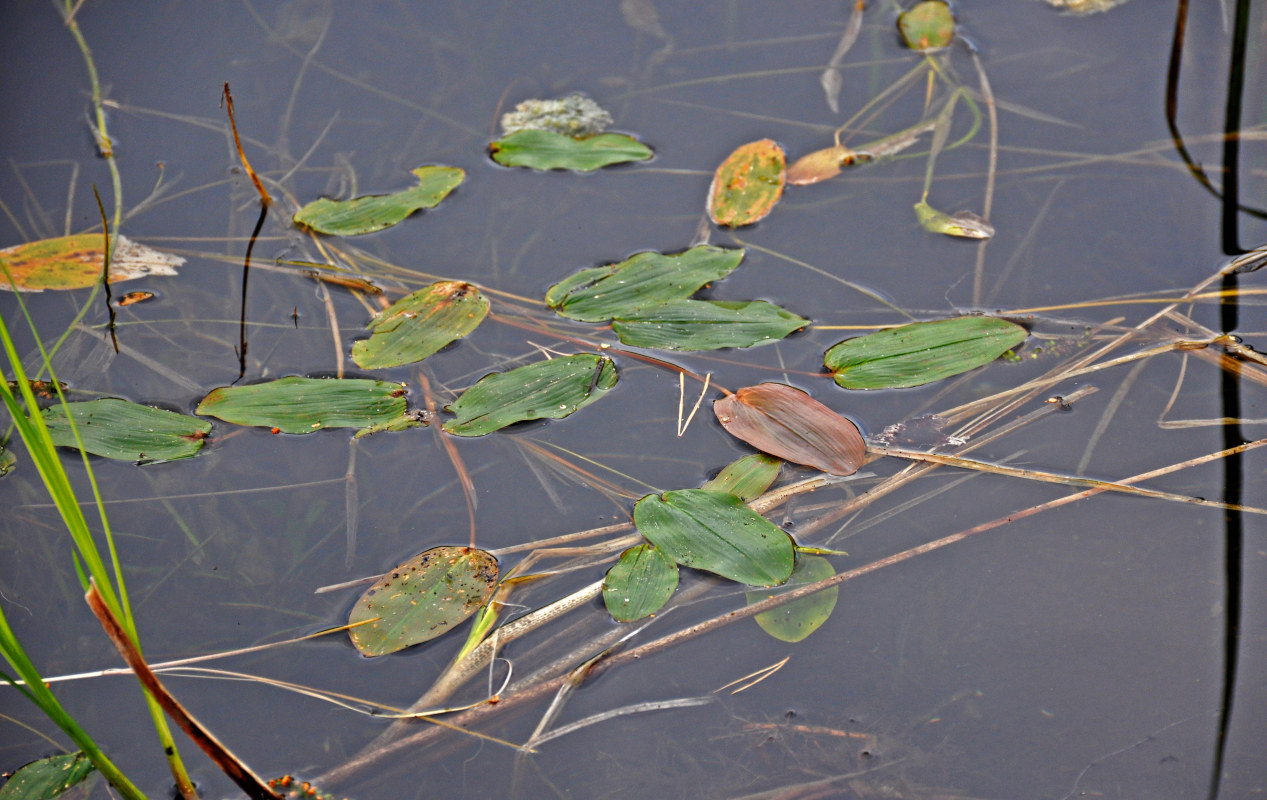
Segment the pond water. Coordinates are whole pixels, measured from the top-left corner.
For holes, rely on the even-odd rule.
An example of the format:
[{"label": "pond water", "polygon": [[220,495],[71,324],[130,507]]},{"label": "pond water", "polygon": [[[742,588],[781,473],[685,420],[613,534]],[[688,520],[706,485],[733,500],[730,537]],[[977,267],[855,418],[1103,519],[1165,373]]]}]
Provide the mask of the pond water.
[{"label": "pond water", "polygon": [[[831,144],[834,129],[921,61],[897,39],[893,6],[867,7],[858,39],[843,61],[839,113],[830,110],[819,78],[850,18],[848,3],[328,3],[295,0],[276,4],[86,4],[76,14],[103,84],[131,238],[187,258],[179,276],[120,284],[158,297],[118,311],[115,355],[100,295],[53,361],[77,399],[106,394],[189,413],[213,387],[298,375],[369,377],[346,357],[377,305],[307,278],[295,262],[325,262],[334,246],[394,299],[440,278],[468,280],[491,295],[495,319],[424,363],[429,386],[442,406],[484,374],[579,347],[563,336],[615,342],[608,331],[555,318],[539,300],[563,276],[647,250],[678,252],[698,241],[711,172],[739,144],[771,137],[794,158]],[[1261,516],[1153,498],[1104,494],[1006,524],[842,584],[833,616],[803,643],[784,644],[745,620],[603,672],[572,693],[555,727],[606,711],[684,696],[709,698],[703,706],[625,714],[543,744],[532,755],[454,732],[347,767],[390,723],[264,683],[168,677],[176,697],[260,774],[331,775],[329,790],[350,797],[1018,798],[1256,796],[1267,789],[1266,541]],[[989,0],[956,9],[997,102],[997,167],[989,216],[998,233],[985,245],[924,232],[911,211],[923,188],[928,142],[815,186],[790,188],[769,217],[748,229],[705,228],[712,244],[747,248],[742,267],[707,291],[714,300],[768,299],[814,322],[808,329],[764,348],[655,355],[731,389],[772,380],[796,384],[875,435],[888,425],[978,400],[1022,383],[1144,321],[1242,251],[1266,241],[1267,158],[1262,5],[1251,16],[1238,182],[1243,211],[1230,238],[1220,195],[1203,187],[1176,155],[1164,114],[1174,12],[1140,0],[1097,16],[1063,16],[1039,2]],[[466,543],[471,523],[459,475],[435,428],[376,434],[353,443],[345,430],[296,437],[219,422],[197,458],[145,466],[94,458],[148,658],[156,662],[280,641],[343,624],[360,589],[313,590],[386,570],[430,546]],[[750,449],[725,434],[706,404],[680,438],[678,376],[672,369],[616,353],[620,385],[572,417],[455,442],[474,488],[476,543],[494,550],[628,520],[634,499],[650,492],[695,487]],[[972,451],[971,458],[1043,472],[1119,480],[1258,438],[1266,404],[1259,367],[1242,363],[1228,389],[1215,350],[1167,352],[1056,383],[994,424],[1045,408],[1053,412]],[[100,229],[93,184],[111,208],[110,172],[93,151],[84,60],[54,7],[11,3],[0,14],[4,54],[0,244]],[[867,465],[864,476],[799,498],[770,516],[805,543],[849,552],[829,557],[839,573],[1072,493],[1078,488],[942,467],[825,527],[815,521],[905,466],[892,457]],[[0,604],[37,664],[49,677],[115,666],[120,660],[81,601],[67,537],[20,445],[17,469],[0,483]],[[970,311],[1003,312],[1035,331],[1018,358],[918,389],[851,393],[822,375],[825,349],[873,327]],[[523,99],[584,92],[656,152],[653,161],[585,174],[506,169],[487,158],[499,115]],[[414,702],[459,649],[463,633],[369,660],[339,634],[208,664],[402,708]],[[1204,2],[1191,6],[1176,121],[1219,190],[1234,2]],[[171,782],[133,680],[125,675],[57,683],[58,696],[150,797],[168,796]],[[444,203],[390,230],[353,239],[314,239],[291,226],[288,215],[308,200],[401,190],[416,165],[461,166],[467,179]],[[570,669],[603,649],[590,640],[618,627],[596,601],[504,649],[492,678],[520,680],[566,654]],[[973,138],[939,155],[929,201],[943,211],[985,210],[991,122],[985,115]],[[1222,460],[1197,465],[1145,484],[1174,494],[1267,507],[1262,456],[1251,450],[1235,465],[1244,479],[1229,488]],[[684,570],[681,603],[630,638],[628,649],[744,605],[739,586]],[[51,753],[55,728],[14,691],[0,692],[0,769]],[[247,154],[279,199],[261,227],[245,289],[243,260],[260,208],[218,104],[227,80]],[[1223,328],[1219,305],[1186,304],[1114,356]],[[506,616],[539,607],[602,578],[608,562],[599,561],[514,590]],[[526,742],[549,701],[517,702],[509,689],[500,708],[471,723],[481,734]],[[89,297],[86,290],[26,295],[41,337],[55,341]],[[925,111],[922,78],[848,140],[856,145],[915,124]],[[1237,334],[1260,348],[1267,332],[1250,274],[1240,276]],[[206,797],[233,796],[235,787],[182,738],[180,744]],[[39,360],[13,296],[1,296],[0,312],[31,367]],[[982,81],[966,46],[946,53],[947,75],[977,93]],[[414,407],[425,405],[417,366],[372,371],[372,376],[407,383]],[[741,692],[722,687],[786,659],[781,669]],[[1089,387],[1098,390],[1063,411],[1043,400]],[[481,700],[489,681],[477,676],[452,702]],[[973,125],[968,102],[957,107],[951,141]],[[1242,426],[1221,426],[1233,394]],[[68,470],[86,492],[82,468],[67,454]],[[813,474],[785,466],[784,483]]]}]

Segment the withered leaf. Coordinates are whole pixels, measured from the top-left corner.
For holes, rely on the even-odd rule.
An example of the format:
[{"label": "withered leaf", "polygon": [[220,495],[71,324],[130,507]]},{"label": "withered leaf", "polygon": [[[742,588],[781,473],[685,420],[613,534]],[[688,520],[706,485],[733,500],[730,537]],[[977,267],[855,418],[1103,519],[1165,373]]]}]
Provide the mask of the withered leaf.
[{"label": "withered leaf", "polygon": [[764,383],[742,389],[713,403],[715,414],[727,432],[763,451],[792,462],[812,467],[834,475],[850,475],[857,471],[866,460],[866,444],[858,428],[851,422],[799,389],[779,383]]}]

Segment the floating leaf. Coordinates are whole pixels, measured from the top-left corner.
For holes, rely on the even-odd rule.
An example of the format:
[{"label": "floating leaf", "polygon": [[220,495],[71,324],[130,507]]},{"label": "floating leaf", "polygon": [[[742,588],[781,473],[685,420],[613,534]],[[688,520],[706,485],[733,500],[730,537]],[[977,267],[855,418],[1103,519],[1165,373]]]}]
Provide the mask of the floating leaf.
[{"label": "floating leaf", "polygon": [[808,185],[832,178],[840,174],[843,167],[852,164],[860,155],[841,145],[837,145],[810,153],[800,158],[787,169],[786,182],[792,185]]},{"label": "floating leaf", "polygon": [[76,448],[76,441],[67,419],[66,409],[68,408],[87,452],[108,458],[138,462],[165,461],[189,457],[198,453],[211,429],[210,423],[191,416],[113,398],[51,406],[43,411],[54,445]]},{"label": "floating leaf", "polygon": [[420,209],[435,207],[464,180],[465,172],[460,168],[430,165],[414,169],[410,172],[420,180],[416,186],[393,194],[364,196],[344,201],[338,201],[324,198],[308,203],[293,216],[295,224],[329,235],[351,236],[377,231],[393,226]]},{"label": "floating leaf", "polygon": [[532,99],[523,101],[516,105],[514,111],[503,114],[500,122],[505,136],[524,130],[546,130],[573,137],[590,136],[601,132],[614,122],[611,115],[594,101],[580,94],[574,94],[558,99]]},{"label": "floating leaf", "polygon": [[[794,643],[803,640],[815,631],[830,617],[838,598],[838,587],[833,586],[810,595],[756,615],[755,620],[762,629],[775,638],[785,642]],[[830,578],[836,573],[829,561],[817,556],[802,556],[797,559],[796,566],[791,576],[785,584],[772,590],[750,591],[746,594],[748,603],[753,604],[798,587]]]},{"label": "floating leaf", "polygon": [[651,252],[640,253],[623,262],[579,271],[549,289],[545,298],[548,305],[565,317],[586,322],[599,322],[630,314],[642,308],[672,300],[688,298],[706,284],[723,278],[738,266],[745,253],[743,249],[728,249],[704,245],[673,255]]},{"label": "floating leaf", "polygon": [[417,426],[423,424],[408,415],[404,388],[401,384],[367,379],[319,379],[292,376],[265,383],[217,388],[209,393],[196,408],[196,413],[211,416],[236,424],[276,428],[285,433],[304,434],[327,428],[347,427],[380,430]]},{"label": "floating leaf", "polygon": [[793,570],[794,554],[791,539],[779,528],[752,510],[733,494],[697,489],[687,489],[646,496],[634,505],[635,526],[651,542],[679,564],[711,572],[733,580],[752,585],[775,585],[784,582]]},{"label": "floating leaf", "polygon": [[492,595],[498,581],[498,567],[495,557],[484,551],[466,547],[443,546],[430,549],[395,568],[376,582],[358,599],[349,616],[350,638],[358,650],[366,656],[384,655],[443,635],[483,606]]},{"label": "floating leaf", "polygon": [[621,556],[618,562],[610,568],[603,583],[603,594],[605,605],[614,619],[620,622],[630,622],[652,615],[666,604],[678,585],[679,577],[676,563],[651,544],[644,543],[627,549]]},{"label": "floating leaf", "polygon": [[924,229],[930,232],[965,238],[980,239],[988,239],[994,235],[995,229],[989,222],[971,211],[961,211],[951,215],[937,210],[928,205],[926,201],[921,201],[914,206],[919,221]]},{"label": "floating leaf", "polygon": [[785,156],[781,147],[772,140],[765,139],[743,145],[731,153],[716,170],[709,192],[707,207],[710,218],[718,225],[736,227],[752,224],[768,215],[781,196],[785,180]]},{"label": "floating leaf", "polygon": [[[46,289],[64,290],[89,287],[99,282],[102,276],[104,237],[100,234],[83,234],[72,236],[40,240],[0,250],[0,289],[37,292]],[[139,244],[119,235],[110,259],[110,282],[114,283],[143,277],[176,275],[178,267],[186,263],[184,258]],[[5,275],[6,269],[13,283]]]},{"label": "floating leaf", "polygon": [[421,361],[457,339],[469,334],[483,321],[489,309],[489,302],[473,285],[458,281],[442,281],[408,295],[381,312],[370,322],[371,338],[353,343],[352,358],[358,366],[366,369],[390,367]]},{"label": "floating leaf", "polygon": [[511,167],[526,167],[538,170],[567,169],[585,172],[595,170],[609,165],[649,159],[654,154],[650,148],[628,135],[609,133],[577,138],[545,130],[522,130],[490,143],[491,157],[500,164]]},{"label": "floating leaf", "polygon": [[463,436],[481,436],[520,421],[548,418],[555,419],[563,418],[596,400],[618,381],[615,364],[610,358],[591,354],[579,354],[543,361],[501,373],[493,373],[482,378],[445,409],[455,414],[457,418],[444,423],[444,431]]},{"label": "floating leaf", "polygon": [[52,800],[89,778],[96,771],[92,761],[82,751],[68,754],[58,755],[31,762],[19,768],[0,789],[0,800]]},{"label": "floating leaf", "polygon": [[813,467],[834,475],[851,475],[866,461],[866,443],[855,425],[800,389],[777,383],[763,383],[757,386],[743,388],[714,402],[714,413],[727,432],[763,451],[792,462]]},{"label": "floating leaf", "polygon": [[625,345],[672,350],[707,350],[731,347],[742,348],[774,342],[808,325],[809,321],[766,301],[752,301],[742,302],[683,299],[670,301],[657,306],[642,309],[613,321],[613,330]]},{"label": "floating leaf", "polygon": [[1028,334],[1025,328],[1002,319],[983,316],[966,316],[947,320],[913,323],[840,342],[826,352],[825,363],[839,386],[851,389],[895,388],[916,386],[960,374],[988,363],[1025,340]]},{"label": "floating leaf", "polygon": [[779,459],[764,453],[757,453],[744,456],[728,465],[715,477],[700,487],[705,490],[727,492],[735,495],[745,502],[750,502],[765,492],[778,476],[783,462]]},{"label": "floating leaf", "polygon": [[904,41],[909,48],[920,51],[939,49],[948,46],[955,36],[955,20],[948,5],[940,0],[926,0],[918,3],[898,17],[898,26]]}]

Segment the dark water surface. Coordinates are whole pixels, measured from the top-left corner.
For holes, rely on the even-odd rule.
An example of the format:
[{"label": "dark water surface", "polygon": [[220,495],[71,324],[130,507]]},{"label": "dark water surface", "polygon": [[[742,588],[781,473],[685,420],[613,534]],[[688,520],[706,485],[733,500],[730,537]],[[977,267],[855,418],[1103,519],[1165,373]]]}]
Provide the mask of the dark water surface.
[{"label": "dark water surface", "polygon": [[[54,363],[73,388],[190,411],[208,390],[236,380],[243,255],[259,209],[217,103],[228,80],[248,154],[280,198],[252,252],[255,265],[324,257],[287,219],[309,199],[398,190],[421,163],[461,166],[468,178],[441,206],[388,231],[340,243],[394,266],[363,265],[394,298],[441,277],[468,280],[493,293],[494,313],[534,301],[566,274],[645,250],[680,251],[695,241],[712,169],[740,143],[770,137],[795,157],[831,143],[832,130],[920,60],[897,41],[893,10],[875,3],[845,64],[840,114],[830,112],[817,79],[849,17],[847,3],[659,3],[663,39],[630,26],[634,3],[87,4],[78,15],[110,103],[131,238],[189,258],[179,277],[127,283],[159,298],[119,312],[120,356],[105,344],[100,298]],[[779,643],[747,620],[602,675],[573,694],[558,724],[635,703],[700,695],[789,657],[771,678],[702,707],[623,716],[545,744],[531,757],[460,735],[388,758],[330,788],[352,798],[523,797],[1206,798],[1224,726],[1222,797],[1252,797],[1267,791],[1266,546],[1262,516],[1245,515],[1240,555],[1228,565],[1223,511],[1136,497],[1102,495],[1019,521],[844,584],[832,619],[801,644]],[[1057,356],[996,363],[960,381],[901,391],[846,393],[821,374],[823,351],[858,327],[905,320],[855,284],[920,318],[1039,308],[1034,330],[1078,342],[1095,326],[1136,325],[1159,304],[1061,306],[1139,294],[1174,298],[1212,273],[1236,250],[1221,231],[1221,203],[1177,159],[1163,116],[1174,9],[1145,0],[1093,17],[1061,16],[1040,3],[994,0],[957,9],[999,101],[998,172],[979,298],[973,298],[977,245],[923,232],[914,219],[926,162],[917,156],[869,165],[823,185],[790,190],[770,218],[739,232],[712,230],[713,244],[749,247],[743,267],[709,291],[715,299],[766,298],[814,321],[815,327],[766,348],[666,357],[731,389],[769,379],[797,384],[875,434],[889,424],[989,395],[1055,367]],[[149,658],[157,661],[271,642],[342,624],[358,590],[313,595],[314,588],[381,572],[428,547],[466,542],[468,513],[452,464],[432,429],[377,435],[350,446],[346,432],[280,437],[218,422],[201,456],[147,467],[95,459]],[[619,387],[573,417],[456,443],[476,486],[478,544],[496,549],[627,519],[634,499],[650,491],[694,487],[745,451],[703,409],[684,437],[676,437],[677,374],[618,355]],[[0,8],[4,60],[0,245],[95,228],[94,183],[110,205],[110,178],[87,133],[88,84],[82,58],[53,7],[18,2]],[[1215,420],[1227,414],[1215,362],[1172,353],[1060,383],[1052,394],[1097,387],[1088,399],[973,452],[975,459],[1116,480],[1225,448],[1223,426],[1161,427],[1158,420]],[[79,597],[65,532],[19,446],[19,469],[0,483],[0,603],[45,675],[75,673],[119,664]],[[176,696],[260,773],[319,775],[348,761],[388,723],[261,684],[170,677]],[[942,469],[804,541],[849,551],[831,559],[840,572],[1071,492],[1061,486]],[[333,375],[371,309],[337,286],[325,297],[310,278],[255,268],[248,281],[246,383],[290,374]],[[657,153],[652,163],[584,175],[501,169],[486,157],[499,113],[523,99],[586,92]],[[338,635],[215,665],[399,706],[420,695],[461,645],[452,637],[368,661]],[[1177,122],[1218,186],[1233,3],[1192,3]],[[151,797],[165,797],[169,780],[132,679],[115,676],[60,684],[59,697]],[[442,403],[485,373],[570,343],[492,321],[425,364]],[[1242,203],[1265,205],[1263,18],[1260,5],[1251,19],[1239,178]],[[929,201],[942,210],[983,209],[989,136],[986,123],[968,145],[942,154]],[[59,736],[16,692],[0,693],[0,768],[11,769],[52,749],[22,724]],[[717,580],[702,600],[662,616],[631,645],[743,604],[734,586]],[[583,630],[549,641],[550,631],[505,650],[519,679],[582,643]],[[1150,482],[1153,488],[1217,501],[1225,497],[1224,466],[1216,461]],[[89,292],[28,295],[42,337],[59,336]],[[876,478],[809,495],[773,517],[793,533]],[[535,608],[600,578],[607,566],[594,564],[511,595]],[[922,112],[922,83],[851,140],[856,144],[916,122]],[[538,701],[480,723],[480,731],[522,743],[547,705]],[[1259,438],[1267,394],[1247,376],[1239,386],[1244,440]],[[610,482],[629,497],[610,497],[555,469],[534,444]],[[1242,503],[1267,507],[1262,455],[1244,457]],[[235,788],[189,746],[184,750],[208,797],[230,796]],[[1252,295],[1241,305],[1238,334],[1261,349],[1267,328]],[[1226,714],[1228,609],[1241,617],[1230,718]],[[10,295],[0,307],[24,354],[36,352]],[[1262,217],[1238,215],[1239,247],[1267,242]],[[416,368],[376,371],[375,377],[409,382],[412,404],[423,404]],[[980,85],[970,55],[957,47],[949,62],[967,87]],[[354,455],[356,543],[349,560],[347,474]],[[1208,302],[1179,310],[1217,332],[1220,309]],[[614,626],[597,602],[576,613],[599,633]],[[890,458],[866,468],[881,477],[902,468]],[[971,124],[961,103],[952,139]],[[556,328],[593,337],[592,325]],[[1042,407],[1042,395],[1007,417]],[[711,581],[691,572],[683,588]]]}]

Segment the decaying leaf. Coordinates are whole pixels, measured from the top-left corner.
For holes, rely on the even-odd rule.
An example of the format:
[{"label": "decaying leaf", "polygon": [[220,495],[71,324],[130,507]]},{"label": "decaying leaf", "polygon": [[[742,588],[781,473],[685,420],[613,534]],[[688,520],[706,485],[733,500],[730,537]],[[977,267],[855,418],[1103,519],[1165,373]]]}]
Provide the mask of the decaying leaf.
[{"label": "decaying leaf", "polygon": [[834,475],[851,475],[857,470],[866,460],[866,444],[857,426],[799,389],[779,383],[764,383],[743,388],[714,402],[714,413],[727,432],[763,451],[791,462],[812,467]]},{"label": "decaying leaf", "polygon": [[781,196],[786,178],[786,161],[783,149],[774,140],[764,139],[740,146],[728,156],[716,170],[708,194],[707,211],[714,223],[722,226],[737,227],[753,224],[768,215]]},{"label": "decaying leaf", "polygon": [[939,49],[948,46],[955,36],[955,21],[949,6],[942,0],[923,0],[898,17],[898,27],[907,46],[913,50],[924,51]]},{"label": "decaying leaf", "polygon": [[832,178],[840,174],[843,167],[851,164],[861,156],[843,145],[837,145],[810,153],[800,158],[788,168],[786,176],[787,183],[791,185],[808,185]]},{"label": "decaying leaf", "polygon": [[995,233],[994,227],[987,221],[971,211],[961,211],[954,214],[947,214],[933,208],[922,200],[914,206],[919,221],[923,228],[930,232],[965,238],[980,239],[990,239]]},{"label": "decaying leaf", "polygon": [[527,130],[544,130],[572,137],[588,137],[602,132],[613,123],[612,115],[592,100],[580,94],[573,94],[562,98],[552,99],[531,99],[520,102],[513,111],[503,114],[501,121],[504,136]]},{"label": "decaying leaf", "polygon": [[[34,241],[0,250],[0,289],[37,292],[45,289],[62,290],[90,287],[101,280],[104,260],[103,254],[104,238],[101,234],[80,234],[72,236]],[[148,247],[119,234],[110,261],[110,283],[151,276],[173,276],[185,262],[184,258]],[[12,281],[5,276],[6,270]]]}]

